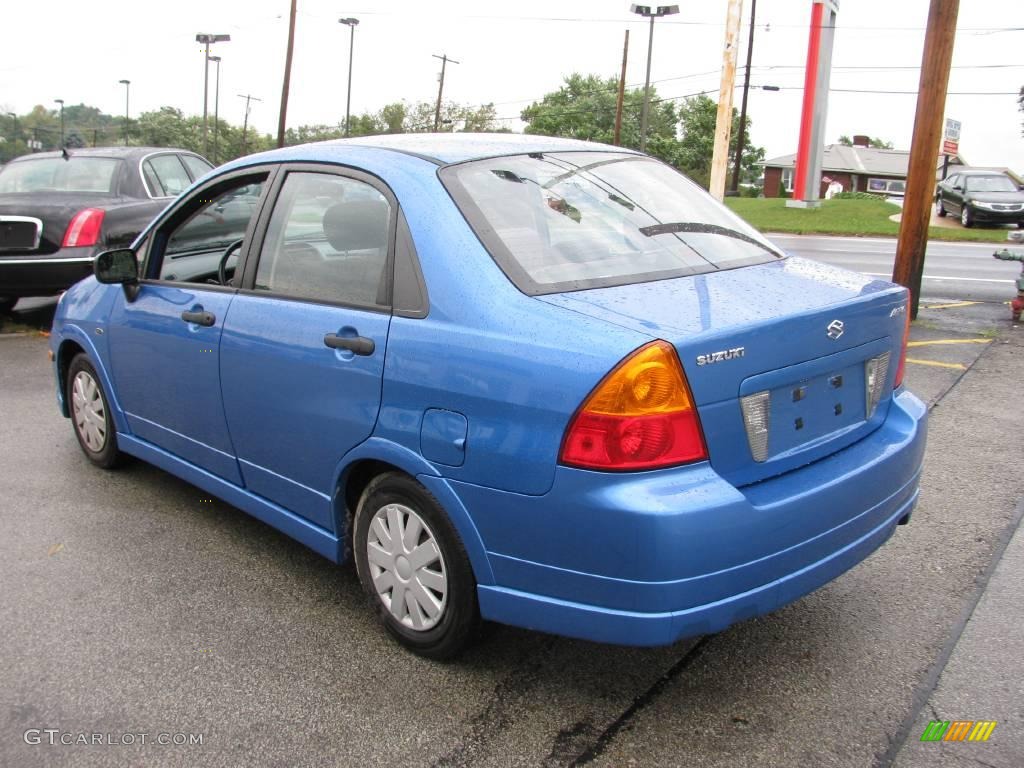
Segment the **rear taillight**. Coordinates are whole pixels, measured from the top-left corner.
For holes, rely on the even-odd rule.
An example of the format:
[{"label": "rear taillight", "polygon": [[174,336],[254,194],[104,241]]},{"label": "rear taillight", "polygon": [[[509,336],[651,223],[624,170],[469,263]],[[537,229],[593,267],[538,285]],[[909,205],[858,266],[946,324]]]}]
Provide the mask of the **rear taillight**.
[{"label": "rear taillight", "polygon": [[560,454],[560,463],[583,468],[605,470],[646,470],[676,465],[706,459],[707,453],[699,420],[683,370],[673,347],[665,341],[655,341],[637,350],[624,360],[599,383],[574,416],[565,433]]},{"label": "rear taillight", "polygon": [[905,311],[905,323],[900,354],[895,376],[894,384],[894,388],[899,388],[902,384],[904,376],[905,365],[908,346],[911,319],[910,316],[911,311],[910,304],[910,299],[908,295]]},{"label": "rear taillight", "polygon": [[98,240],[105,213],[103,209],[91,208],[86,208],[76,214],[69,224],[63,238],[62,247],[77,247],[94,246]]}]

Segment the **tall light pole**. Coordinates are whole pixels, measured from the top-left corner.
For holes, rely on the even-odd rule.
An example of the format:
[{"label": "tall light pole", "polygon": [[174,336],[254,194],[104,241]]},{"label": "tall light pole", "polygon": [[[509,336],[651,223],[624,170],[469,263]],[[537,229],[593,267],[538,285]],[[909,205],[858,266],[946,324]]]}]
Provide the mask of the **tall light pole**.
[{"label": "tall light pole", "polygon": [[646,144],[648,128],[649,102],[650,79],[652,56],[654,25],[655,18],[679,13],[678,5],[653,7],[633,4],[631,8],[631,12],[650,19],[648,52],[644,96],[641,115],[640,152],[646,151]]},{"label": "tall light pole", "polygon": [[61,136],[60,145],[63,150],[65,143],[64,116],[64,99],[55,99],[54,101],[60,105],[60,114]]},{"label": "tall light pole", "polygon": [[213,133],[214,137],[212,161],[214,165],[217,165],[218,150],[219,120],[219,78],[221,57],[217,56],[210,56],[209,60],[214,61],[217,65],[216,69],[215,90],[215,105],[214,126]]},{"label": "tall light pole", "polygon": [[129,140],[129,98],[130,80],[126,79],[118,81],[125,86],[126,90],[125,126],[124,131],[124,140],[125,146],[128,146]]},{"label": "tall light pole", "polygon": [[196,41],[205,45],[204,70],[204,93],[203,116],[203,151],[204,157],[208,152],[208,141],[207,137],[208,115],[208,67],[210,59],[210,45],[219,42],[226,42],[231,40],[230,35],[226,34],[216,34],[200,33],[195,36]]},{"label": "tall light pole", "polygon": [[350,109],[352,77],[354,38],[354,31],[359,22],[356,18],[349,17],[339,19],[339,23],[346,25],[350,28],[350,50],[348,74],[348,81],[346,105],[346,116],[345,121],[344,136],[348,137],[350,133]]},{"label": "tall light pole", "polygon": [[6,112],[7,116],[11,117],[13,121],[13,133],[12,142],[16,147],[16,143],[18,139],[18,125],[17,114],[12,112]]}]

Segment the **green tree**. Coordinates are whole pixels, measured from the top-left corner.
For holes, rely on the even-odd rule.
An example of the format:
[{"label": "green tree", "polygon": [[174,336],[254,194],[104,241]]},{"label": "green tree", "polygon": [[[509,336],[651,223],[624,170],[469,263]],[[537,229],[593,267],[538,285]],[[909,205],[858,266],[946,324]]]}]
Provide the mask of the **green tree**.
[{"label": "green tree", "polygon": [[[893,143],[876,137],[868,137],[869,142],[868,146],[873,148],[886,149],[893,149],[894,147]],[[852,138],[846,135],[841,135],[838,140],[838,144],[845,146],[853,146]]]},{"label": "green tree", "polygon": [[[546,94],[540,102],[535,102],[522,111],[521,119],[528,124],[525,133],[567,137],[613,144],[618,86],[618,79],[574,73],[564,79],[564,85],[557,91]],[[659,99],[653,88],[651,94],[647,148],[649,152],[671,163],[675,163],[678,146],[676,127],[678,117],[675,106],[671,101]],[[643,98],[643,88],[625,91],[621,132],[621,145],[632,148],[639,148],[640,126]]]},{"label": "green tree", "polygon": [[[716,102],[703,93],[685,100],[679,109],[680,130],[681,134],[676,156],[677,166],[698,183],[707,188],[709,184],[718,106]],[[751,137],[752,119],[747,115],[744,148],[741,160],[741,181],[750,182],[760,176],[759,162],[764,160],[765,150],[752,144]],[[739,112],[733,108],[729,157],[729,174],[731,179],[738,144],[739,126]]]}]

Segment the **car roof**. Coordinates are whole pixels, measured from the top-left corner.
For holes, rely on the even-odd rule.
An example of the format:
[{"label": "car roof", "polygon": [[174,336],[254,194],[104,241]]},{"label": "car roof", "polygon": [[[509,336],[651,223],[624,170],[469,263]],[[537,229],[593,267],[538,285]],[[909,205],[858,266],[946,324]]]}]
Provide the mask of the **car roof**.
[{"label": "car roof", "polygon": [[956,170],[959,175],[972,176],[1003,176],[1008,178],[1007,174],[1001,171],[995,170],[972,169]]},{"label": "car roof", "polygon": [[522,134],[488,133],[415,133],[375,135],[319,142],[262,153],[258,158],[268,161],[294,158],[297,150],[306,150],[305,159],[329,161],[337,160],[340,150],[350,147],[379,149],[421,157],[437,164],[448,164],[492,157],[541,152],[610,151],[638,154],[634,150],[600,143],[580,140]]},{"label": "car roof", "polygon": [[[67,148],[67,152],[72,157],[80,156],[87,157],[100,157],[116,159],[137,159],[150,154],[165,152],[172,152],[196,154],[190,150],[166,147],[137,147],[110,146],[106,147]],[[28,154],[12,159],[11,162],[22,162],[43,159],[63,157],[60,150]]]}]

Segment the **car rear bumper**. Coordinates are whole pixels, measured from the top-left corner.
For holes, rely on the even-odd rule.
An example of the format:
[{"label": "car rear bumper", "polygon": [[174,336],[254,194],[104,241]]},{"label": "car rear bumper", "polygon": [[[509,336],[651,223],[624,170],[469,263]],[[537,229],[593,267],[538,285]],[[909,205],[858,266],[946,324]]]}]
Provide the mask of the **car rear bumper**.
[{"label": "car rear bumper", "polygon": [[0,295],[16,298],[51,295],[66,289],[93,272],[93,261],[96,251],[92,247],[66,248],[45,256],[23,255],[0,255]]},{"label": "car rear bumper", "polygon": [[905,390],[894,397],[884,424],[863,440],[811,465],[747,487],[735,488],[720,478],[708,464],[657,472],[613,475],[560,468],[553,490],[542,497],[528,497],[457,483],[451,484],[472,516],[487,548],[495,582],[478,587],[482,616],[496,621],[589,640],[636,645],[663,645],[688,636],[718,631],[740,620],[767,613],[816,589],[852,567],[878,548],[909,515],[916,501],[925,442],[926,410],[918,399]]}]

